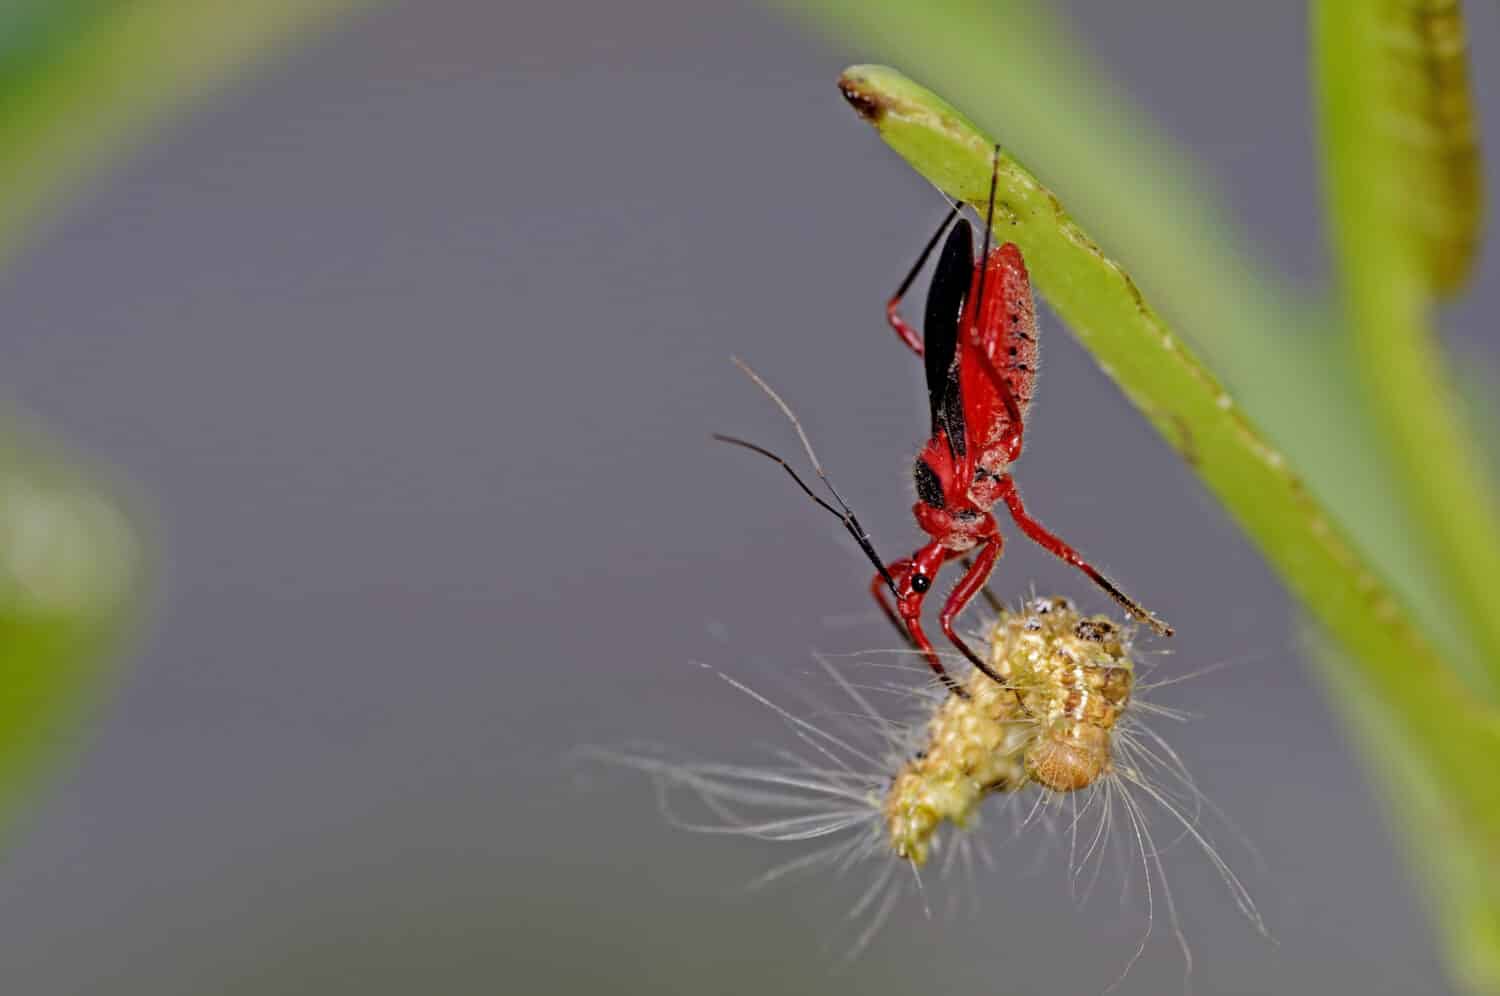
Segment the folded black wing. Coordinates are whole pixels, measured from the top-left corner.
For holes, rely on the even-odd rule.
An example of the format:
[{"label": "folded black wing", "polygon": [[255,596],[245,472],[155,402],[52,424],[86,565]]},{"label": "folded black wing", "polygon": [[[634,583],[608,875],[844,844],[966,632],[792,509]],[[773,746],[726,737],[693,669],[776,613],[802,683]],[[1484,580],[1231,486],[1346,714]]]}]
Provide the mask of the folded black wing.
[{"label": "folded black wing", "polygon": [[923,324],[925,374],[931,412],[932,434],[945,430],[954,455],[961,455],[966,447],[956,359],[960,322],[973,274],[973,245],[971,227],[967,220],[961,219],[950,231],[936,266],[929,290]]}]

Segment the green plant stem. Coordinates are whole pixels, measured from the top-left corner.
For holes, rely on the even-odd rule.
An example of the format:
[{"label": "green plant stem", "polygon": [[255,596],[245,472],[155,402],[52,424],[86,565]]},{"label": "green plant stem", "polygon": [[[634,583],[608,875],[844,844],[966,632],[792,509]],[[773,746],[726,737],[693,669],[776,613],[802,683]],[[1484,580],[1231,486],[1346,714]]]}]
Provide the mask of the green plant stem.
[{"label": "green plant stem", "polygon": [[[1370,688],[1438,779],[1465,841],[1500,870],[1500,783],[1481,759],[1500,755],[1500,719],[1468,691],[1345,536],[1337,521],[1303,488],[1282,455],[1262,438],[1219,384],[1154,313],[1123,269],[1105,256],[1066,214],[1056,197],[1009,155],[1000,155],[995,236],[1018,244],[1025,253],[1037,286],[1101,366],[1198,473],[1311,613],[1349,652],[1358,681]],[[989,190],[993,144],[951,106],[893,70],[866,66],[847,70],[840,84],[854,106],[914,169],[957,200],[983,204]]]}]

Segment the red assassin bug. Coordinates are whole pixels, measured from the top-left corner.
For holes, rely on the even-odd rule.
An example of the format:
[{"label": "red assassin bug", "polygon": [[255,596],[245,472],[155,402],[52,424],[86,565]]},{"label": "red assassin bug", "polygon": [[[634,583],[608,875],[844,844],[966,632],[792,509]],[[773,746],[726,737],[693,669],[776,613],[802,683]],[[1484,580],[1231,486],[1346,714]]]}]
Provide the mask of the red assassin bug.
[{"label": "red assassin bug", "polygon": [[[1072,548],[1027,513],[1008,469],[1022,452],[1025,414],[1034,391],[1037,354],[1035,308],[1020,248],[1009,242],[992,251],[990,241],[998,167],[998,145],[986,216],[984,250],[975,261],[971,226],[955,206],[946,216],[887,305],[887,319],[901,340],[924,361],[931,416],[930,438],[919,453],[913,470],[918,498],[912,513],[931,540],[908,558],[884,565],[866,532],[826,476],[795,414],[771,387],[738,359],[734,362],[771,397],[795,426],[810,461],[839,508],[818,497],[780,456],[751,442],[717,433],[713,438],[752,450],[780,464],[807,495],[840,520],[878,570],[869,587],[887,617],[921,651],[930,667],[955,694],[965,694],[946,672],[919,622],[923,601],[943,563],[979,550],[939,613],[941,630],[974,666],[996,680],[1005,683],[955,632],[953,623],[972,598],[984,588],[1004,544],[991,508],[1003,500],[1021,531],[1044,548],[1086,574],[1134,616],[1165,636],[1173,630],[1123,593]],[[899,304],[946,231],[948,235],[932,276],[921,335],[900,316]],[[882,594],[882,585],[896,598],[894,609]]]},{"label": "red assassin bug", "polygon": [[[986,218],[983,253],[975,261],[971,225],[952,208],[886,306],[887,320],[903,343],[924,360],[932,431],[913,467],[917,496],[912,513],[931,540],[908,557],[880,569],[870,589],[886,615],[922,652],[935,673],[947,678],[936,653],[920,627],[922,602],[943,564],[978,550],[938,616],[943,633],[978,669],[997,677],[954,631],[954,622],[973,596],[983,589],[1004,545],[991,509],[1003,501],[1021,531],[1051,553],[1082,571],[1134,616],[1165,636],[1173,630],[1130,598],[1027,512],[1008,469],[1022,453],[1026,412],[1034,392],[1038,346],[1034,303],[1021,250],[1012,243],[990,248],[999,152],[997,145]],[[946,230],[948,234],[931,279],[921,335],[900,316],[899,304]],[[885,599],[881,585],[894,589],[895,608]]]}]

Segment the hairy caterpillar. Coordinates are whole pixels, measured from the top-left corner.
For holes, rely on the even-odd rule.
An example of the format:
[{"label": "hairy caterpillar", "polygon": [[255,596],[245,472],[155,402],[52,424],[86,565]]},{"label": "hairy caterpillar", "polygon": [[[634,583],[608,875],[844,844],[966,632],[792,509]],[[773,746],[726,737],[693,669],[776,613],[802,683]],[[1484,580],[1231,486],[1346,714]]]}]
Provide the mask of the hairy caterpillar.
[{"label": "hairy caterpillar", "polygon": [[1065,600],[1037,598],[1022,613],[1001,615],[990,628],[991,667],[1007,681],[1004,686],[975,670],[966,685],[967,697],[949,696],[938,704],[927,727],[926,743],[897,773],[883,803],[890,844],[896,855],[924,864],[932,835],[944,821],[963,827],[986,795],[1018,791],[1030,781],[1053,793],[1072,792],[1089,787],[1111,771],[1114,727],[1129,701],[1135,678],[1127,634],[1105,616],[1081,617]]},{"label": "hairy caterpillar", "polygon": [[[1023,824],[1038,824],[1069,836],[1075,874],[1102,861],[1108,831],[1125,826],[1145,876],[1148,928],[1130,963],[1144,950],[1159,895],[1186,958],[1190,961],[1145,804],[1165,814],[1180,836],[1196,841],[1224,881],[1238,907],[1262,933],[1265,929],[1244,886],[1197,825],[1203,799],[1172,749],[1140,720],[1141,713],[1175,714],[1142,700],[1133,655],[1132,630],[1101,615],[1083,616],[1064,598],[1033,598],[1020,611],[1003,611],[984,631],[992,669],[1006,680],[1002,684],[976,670],[968,674],[962,698],[927,680],[915,689],[901,682],[861,688],[831,666],[827,672],[856,709],[865,737],[859,738],[800,717],[726,674],[722,679],[782,718],[803,748],[796,753],[778,749],[772,765],[684,762],[640,753],[592,752],[596,757],[650,773],[670,803],[675,791],[697,800],[707,817],[687,820],[668,809],[673,822],[692,829],[802,845],[805,850],[761,877],[762,883],[823,864],[842,868],[861,861],[877,866],[875,877],[850,911],[865,924],[850,953],[867,946],[920,870],[939,855],[939,871],[972,876],[987,844],[975,826],[987,803],[1023,802]],[[871,695],[887,692],[913,705],[911,718],[896,719],[872,705]],[[1046,818],[1060,804],[1069,808],[1064,820]]]}]

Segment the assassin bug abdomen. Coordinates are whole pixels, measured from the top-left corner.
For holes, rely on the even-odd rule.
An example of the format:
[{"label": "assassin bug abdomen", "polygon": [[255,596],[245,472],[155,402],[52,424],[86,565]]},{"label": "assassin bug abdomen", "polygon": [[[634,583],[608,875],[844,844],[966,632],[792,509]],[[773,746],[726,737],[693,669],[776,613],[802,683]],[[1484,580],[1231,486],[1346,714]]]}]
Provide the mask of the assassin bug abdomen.
[{"label": "assassin bug abdomen", "polygon": [[[1023,422],[1032,399],[1037,363],[1035,309],[1025,265],[1018,247],[1009,243],[973,262],[972,236],[968,221],[960,220],[949,235],[930,294],[925,326],[940,331],[928,334],[929,350],[901,317],[894,297],[887,314],[899,335],[925,359],[931,409],[931,435],[917,457],[914,473],[921,502],[933,511],[970,505],[987,510],[999,500],[998,483],[1008,464],[1019,457],[1023,440]],[[958,349],[959,308],[967,308],[962,320],[979,328],[994,329],[994,334],[978,344],[983,353]],[[964,299],[969,286],[994,289],[981,303],[976,317]],[[1014,401],[1014,417],[1005,395]]]},{"label": "assassin bug abdomen", "polygon": [[[990,248],[996,182],[993,176],[982,251],[975,257],[972,227],[953,207],[887,306],[887,318],[900,339],[923,359],[931,416],[930,435],[913,464],[918,501],[913,507],[914,518],[931,539],[910,557],[885,566],[870,587],[883,610],[922,652],[935,673],[947,677],[920,624],[921,604],[944,563],[972,553],[974,559],[947,599],[938,619],[943,632],[974,666],[1003,681],[954,631],[955,620],[975,594],[982,590],[1004,546],[991,508],[1002,501],[1021,530],[1038,544],[1084,572],[1133,615],[1166,636],[1172,629],[1123,593],[1070,547],[1028,514],[1009,471],[1023,449],[1026,412],[1034,392],[1037,358],[1037,324],[1028,274],[1018,246],[1010,243]],[[901,317],[899,303],[946,231],[947,235],[932,277],[920,334]],[[881,589],[894,579],[895,606],[889,605]]]}]

